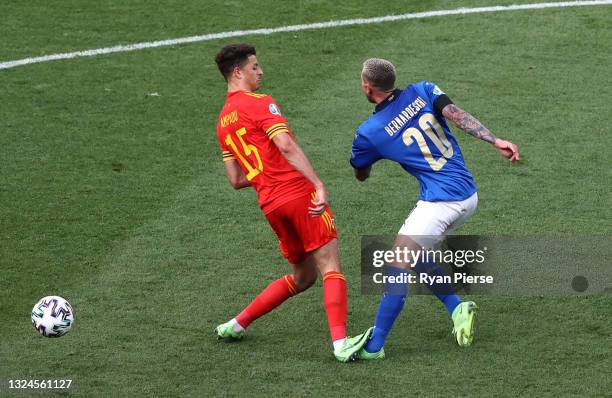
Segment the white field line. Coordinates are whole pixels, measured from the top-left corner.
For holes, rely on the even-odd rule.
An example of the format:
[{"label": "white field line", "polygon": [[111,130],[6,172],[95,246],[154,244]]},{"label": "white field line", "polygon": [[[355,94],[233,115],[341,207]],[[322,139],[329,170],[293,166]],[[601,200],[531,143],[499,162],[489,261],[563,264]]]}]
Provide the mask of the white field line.
[{"label": "white field line", "polygon": [[556,2],[470,8],[463,8],[396,15],[391,15],[379,17],[339,20],[316,23],[284,26],[273,28],[266,28],[213,33],[201,35],[156,41],[131,44],[66,53],[62,53],[3,62],[0,63],[0,70],[37,63],[114,53],[134,51],[150,48],[169,46],[181,44],[207,41],[253,35],[267,35],[275,33],[332,28],[346,26],[371,24],[414,19],[420,19],[440,16],[459,15],[508,11],[574,7],[585,6],[612,5],[612,0],[596,0],[592,1],[576,1]]}]

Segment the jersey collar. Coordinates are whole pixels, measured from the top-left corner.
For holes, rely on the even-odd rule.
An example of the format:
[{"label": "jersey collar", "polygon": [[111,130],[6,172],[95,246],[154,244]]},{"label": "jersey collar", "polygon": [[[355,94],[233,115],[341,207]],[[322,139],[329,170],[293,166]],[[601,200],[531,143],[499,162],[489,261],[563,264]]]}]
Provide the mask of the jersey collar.
[{"label": "jersey collar", "polygon": [[244,93],[249,93],[249,91],[241,90],[238,90],[234,91],[228,91],[227,93],[227,97],[229,97],[237,94]]},{"label": "jersey collar", "polygon": [[402,90],[398,89],[394,89],[392,93],[382,101],[378,104],[376,105],[374,113],[376,113],[382,110],[389,104],[395,100],[398,97]]}]

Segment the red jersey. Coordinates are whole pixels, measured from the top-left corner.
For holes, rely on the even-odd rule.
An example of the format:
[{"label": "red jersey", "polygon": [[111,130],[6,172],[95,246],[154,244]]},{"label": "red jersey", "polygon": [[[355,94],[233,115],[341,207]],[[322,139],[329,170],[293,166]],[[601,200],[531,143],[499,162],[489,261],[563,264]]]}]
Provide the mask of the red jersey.
[{"label": "red jersey", "polygon": [[266,215],[285,203],[301,196],[308,195],[314,191],[314,186],[299,172],[291,166],[272,141],[273,137],[281,133],[287,133],[294,139],[285,119],[281,114],[277,105],[270,96],[244,91],[228,92],[226,102],[220,113],[217,128],[217,137],[221,146],[223,161],[236,160],[244,172],[247,179],[255,189],[258,195],[259,204]]}]

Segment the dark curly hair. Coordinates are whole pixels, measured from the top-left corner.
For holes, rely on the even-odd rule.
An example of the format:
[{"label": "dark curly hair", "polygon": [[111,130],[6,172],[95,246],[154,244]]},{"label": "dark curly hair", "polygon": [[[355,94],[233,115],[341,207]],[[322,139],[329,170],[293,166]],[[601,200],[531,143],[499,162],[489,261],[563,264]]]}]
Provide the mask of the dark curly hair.
[{"label": "dark curly hair", "polygon": [[252,45],[246,44],[230,44],[225,46],[219,51],[215,57],[215,61],[221,73],[227,82],[235,67],[241,67],[247,60],[250,55],[256,55],[256,50]]}]

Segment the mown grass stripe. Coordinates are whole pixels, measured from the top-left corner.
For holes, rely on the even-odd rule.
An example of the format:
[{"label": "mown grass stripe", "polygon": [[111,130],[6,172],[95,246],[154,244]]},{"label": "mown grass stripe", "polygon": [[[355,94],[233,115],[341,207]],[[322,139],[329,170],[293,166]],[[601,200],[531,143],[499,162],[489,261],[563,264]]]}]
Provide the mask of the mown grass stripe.
[{"label": "mown grass stripe", "polygon": [[462,8],[383,16],[379,17],[338,20],[316,23],[284,26],[273,28],[265,28],[214,33],[178,38],[116,46],[64,53],[53,54],[45,56],[24,58],[19,60],[8,61],[0,63],[0,69],[8,69],[38,63],[101,55],[114,53],[136,51],[151,48],[162,47],[236,37],[255,35],[268,35],[276,33],[333,28],[347,26],[372,24],[414,19],[420,19],[440,16],[463,15],[468,14],[540,9],[555,8],[563,8],[585,6],[610,5],[612,0],[595,0],[591,1],[579,1],[538,3],[503,6],[494,6],[470,8]]}]

